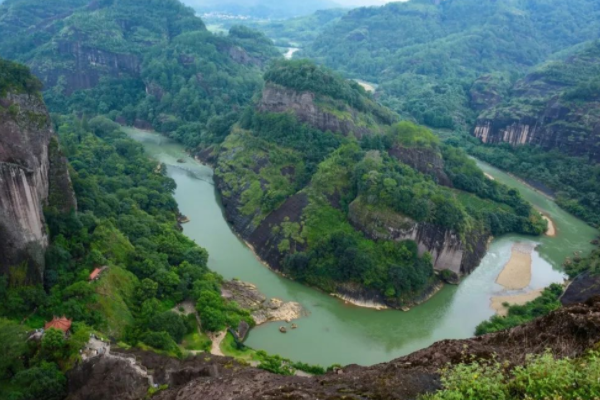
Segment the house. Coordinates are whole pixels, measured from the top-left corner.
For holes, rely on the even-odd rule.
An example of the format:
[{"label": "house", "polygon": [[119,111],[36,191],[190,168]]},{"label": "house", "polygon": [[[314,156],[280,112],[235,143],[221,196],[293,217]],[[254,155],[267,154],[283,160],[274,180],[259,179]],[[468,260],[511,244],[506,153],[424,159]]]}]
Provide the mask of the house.
[{"label": "house", "polygon": [[72,323],[72,319],[68,319],[64,316],[60,318],[55,316],[52,321],[47,322],[45,325],[44,330],[52,329],[52,328],[63,331],[65,334],[68,333],[71,328]]}]

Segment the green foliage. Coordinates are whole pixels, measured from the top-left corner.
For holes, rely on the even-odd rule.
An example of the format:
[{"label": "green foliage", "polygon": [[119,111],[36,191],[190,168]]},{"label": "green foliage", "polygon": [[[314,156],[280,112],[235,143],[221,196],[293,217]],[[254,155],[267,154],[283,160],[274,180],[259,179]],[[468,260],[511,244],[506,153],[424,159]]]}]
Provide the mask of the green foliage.
[{"label": "green foliage", "polygon": [[461,364],[442,370],[442,381],[443,389],[434,394],[420,397],[425,400],[483,400],[540,399],[574,399],[591,400],[600,397],[600,358],[596,352],[591,352],[577,359],[556,359],[548,352],[539,356],[529,355],[524,366],[518,366],[512,369],[507,365],[501,364],[495,361],[474,361],[468,364]]},{"label": "green foliage", "polygon": [[574,278],[583,273],[588,273],[592,275],[596,275],[600,274],[600,248],[596,247],[591,254],[586,257],[582,257],[577,254],[572,260],[568,260],[564,265],[566,271],[570,278]]},{"label": "green foliage", "polygon": [[333,71],[318,66],[307,60],[281,60],[273,63],[264,76],[265,81],[293,89],[301,92],[306,91],[344,101],[351,106],[360,111],[370,113],[377,117],[381,123],[389,124],[395,121],[395,115],[388,110],[378,105],[371,99],[369,94],[356,82],[347,80]]},{"label": "green foliage", "polygon": [[560,284],[553,284],[542,292],[541,296],[532,301],[522,305],[512,305],[508,307],[508,313],[506,317],[494,316],[488,321],[484,321],[478,325],[475,332],[478,336],[507,329],[526,323],[540,317],[544,316],[561,307],[560,298],[563,293],[564,289]]},{"label": "green foliage", "polygon": [[402,121],[392,126],[390,133],[393,141],[403,146],[409,147],[426,148],[437,148],[439,144],[439,138],[426,128],[422,126],[419,126],[407,121]]},{"label": "green foliage", "polygon": [[595,0],[570,1],[550,0],[544,2],[463,0],[435,2],[427,0],[412,0],[408,2],[394,2],[378,8],[360,8],[351,11],[321,33],[303,53],[308,56],[351,77],[378,83],[383,102],[401,115],[436,128],[452,128],[456,125],[469,125],[477,115],[471,107],[470,88],[479,76],[494,72],[516,75],[543,61],[552,53],[578,43],[598,38],[599,12]]},{"label": "green foliage", "polygon": [[19,400],[62,400],[67,394],[67,379],[55,363],[41,362],[40,365],[20,372],[12,380],[13,385],[18,388],[11,395],[10,399]]},{"label": "green foliage", "polygon": [[157,350],[163,351],[170,355],[179,356],[181,355],[181,351],[175,342],[170,335],[170,334],[164,331],[158,332],[148,332],[141,338],[143,343]]},{"label": "green foliage", "polygon": [[149,329],[156,332],[166,331],[175,343],[180,343],[185,335],[187,330],[185,318],[174,312],[170,311],[156,315],[149,321]]},{"label": "green foliage", "polygon": [[503,170],[509,171],[535,184],[540,183],[551,190],[555,191],[557,204],[569,212],[595,226],[600,225],[600,216],[596,212],[600,206],[600,199],[596,193],[600,193],[600,167],[590,163],[587,157],[573,157],[563,154],[557,150],[549,151],[533,146],[526,145],[514,147],[507,144],[496,146],[482,145],[475,140],[464,136],[450,140],[455,144],[465,147],[470,154]]},{"label": "green foliage", "polygon": [[7,92],[11,92],[33,94],[37,94],[42,87],[41,82],[36,77],[32,75],[28,67],[2,59],[0,59],[0,97],[4,97]]},{"label": "green foliage", "polygon": [[22,326],[15,322],[0,317],[0,351],[2,355],[0,358],[0,381],[10,378],[24,368],[23,361],[23,357],[29,352],[26,343],[26,331]]}]

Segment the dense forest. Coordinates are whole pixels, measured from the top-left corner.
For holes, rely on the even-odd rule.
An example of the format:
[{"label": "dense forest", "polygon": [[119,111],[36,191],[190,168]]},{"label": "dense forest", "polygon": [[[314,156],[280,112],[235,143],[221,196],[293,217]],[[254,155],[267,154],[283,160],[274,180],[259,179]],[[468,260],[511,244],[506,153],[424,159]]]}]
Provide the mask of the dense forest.
[{"label": "dense forest", "polygon": [[438,2],[427,0],[412,0],[408,2],[390,3],[382,7],[360,8],[351,11],[323,32],[303,53],[321,63],[339,70],[348,76],[378,83],[381,100],[392,109],[402,115],[436,128],[450,128],[473,124],[476,115],[470,104],[469,91],[476,79],[487,73],[505,73],[510,81],[544,60],[552,53],[582,42],[598,38],[599,4],[592,0],[569,2],[553,0],[543,2],[458,0]]},{"label": "dense forest", "polygon": [[[545,223],[516,192],[488,179],[461,150],[442,144],[429,130],[407,122],[396,123],[394,113],[377,105],[366,91],[356,83],[342,79],[338,74],[305,61],[278,61],[265,74],[266,88],[258,105],[245,111],[233,131],[215,151],[218,158],[216,173],[228,212],[236,229],[249,237],[268,229],[269,241],[256,244],[273,264],[295,279],[331,292],[357,286],[377,293],[392,304],[409,304],[435,286],[434,261],[428,256],[420,256],[415,242],[377,235],[388,226],[431,226],[442,232],[451,232],[473,246],[488,236],[512,232],[537,235],[544,231]],[[291,111],[282,112],[269,108],[268,99],[274,91],[292,100],[296,93],[310,93],[319,112],[324,113],[323,120],[355,121],[348,134],[299,120],[304,116]],[[419,165],[409,165],[396,150],[400,148],[407,154],[426,154],[432,159]],[[443,171],[429,171],[428,162],[440,163]],[[300,213],[289,209],[291,203],[304,203]],[[445,185],[440,184],[437,175],[445,177]],[[310,115],[306,121],[321,119]],[[293,99],[288,110],[294,110]],[[357,132],[368,132],[363,138]]]},{"label": "dense forest", "polygon": [[[118,125],[102,117],[82,121],[71,117],[62,117],[56,120],[58,134],[71,166],[71,175],[79,206],[79,211],[65,216],[52,207],[45,210],[52,245],[46,250],[47,266],[43,285],[25,286],[0,276],[0,345],[9,356],[0,365],[0,392],[5,399],[58,399],[64,397],[66,380],[62,372],[72,367],[91,332],[122,341],[125,345],[147,347],[176,356],[182,354],[179,345],[185,338],[200,347],[189,350],[204,350],[210,343],[207,338],[198,337],[195,317],[186,318],[171,310],[184,299],[195,299],[202,316],[202,328],[207,331],[217,331],[229,326],[236,326],[241,319],[253,324],[248,312],[221,298],[220,289],[221,278],[207,269],[207,252],[179,232],[177,219],[178,211],[173,196],[174,182],[165,176],[163,167],[148,159],[140,145],[127,138]],[[38,346],[25,342],[25,331],[40,327],[55,315],[67,315],[73,319],[73,333],[69,341],[63,340],[62,333],[50,331]],[[91,270],[102,266],[106,267],[100,282],[88,283]],[[22,319],[26,324],[13,323]]]},{"label": "dense forest", "polygon": [[45,99],[51,111],[64,114],[109,115],[111,119],[166,133],[190,147],[194,147],[221,134],[219,127],[243,107],[262,84],[261,69],[271,58],[280,57],[280,53],[264,35],[244,27],[233,27],[227,36],[216,36],[207,31],[202,20],[176,0],[160,1],[102,1],[94,3],[94,7],[84,7],[87,1],[61,0],[57,5],[39,1],[8,1],[0,7],[0,55],[27,64],[45,83]]}]

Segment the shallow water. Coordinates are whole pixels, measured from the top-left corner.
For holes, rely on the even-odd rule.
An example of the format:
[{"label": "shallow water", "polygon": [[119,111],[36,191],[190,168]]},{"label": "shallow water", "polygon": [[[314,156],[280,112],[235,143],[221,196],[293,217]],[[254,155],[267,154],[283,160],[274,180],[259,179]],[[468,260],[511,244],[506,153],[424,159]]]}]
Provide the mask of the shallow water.
[{"label": "shallow water", "polygon": [[[127,128],[129,135],[143,144],[148,155],[168,165],[168,173],[177,183],[175,197],[183,214],[187,215],[192,221],[184,226],[184,233],[210,252],[209,267],[229,279],[238,278],[255,284],[268,296],[299,302],[310,312],[309,316],[297,321],[298,329],[282,334],[277,330],[281,323],[268,324],[252,330],[246,345],[295,360],[324,365],[353,363],[367,365],[388,361],[422,348],[442,339],[471,337],[478,323],[494,314],[490,307],[490,297],[520,292],[506,292],[494,281],[510,257],[512,244],[517,241],[527,241],[539,245],[533,255],[532,280],[528,290],[541,288],[564,279],[561,266],[564,259],[576,250],[587,252],[593,247],[588,243],[596,236],[597,231],[563,211],[550,199],[508,175],[488,165],[480,164],[483,169],[498,180],[520,190],[524,197],[549,215],[556,225],[557,236],[534,238],[510,235],[495,239],[480,266],[458,286],[448,286],[426,303],[407,312],[391,310],[379,311],[354,307],[320,292],[283,278],[266,268],[231,230],[224,218],[212,180],[212,170],[186,155],[182,146],[157,134]],[[186,161],[182,164],[176,161],[182,158]]]}]

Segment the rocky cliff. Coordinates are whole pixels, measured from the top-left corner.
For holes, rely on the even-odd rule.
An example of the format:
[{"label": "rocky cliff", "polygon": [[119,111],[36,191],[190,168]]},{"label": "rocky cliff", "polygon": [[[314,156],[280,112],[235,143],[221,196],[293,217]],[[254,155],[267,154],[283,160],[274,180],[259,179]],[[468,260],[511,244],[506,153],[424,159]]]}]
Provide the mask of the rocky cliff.
[{"label": "rocky cliff", "polygon": [[598,77],[600,73],[600,43],[594,43],[576,51],[565,59],[544,64],[522,79],[514,84],[512,88],[504,93],[500,90],[491,90],[496,96],[487,95],[490,101],[480,115],[472,134],[486,144],[508,143],[514,146],[523,145],[533,145],[548,149],[557,149],[570,155],[579,156],[588,156],[596,162],[600,161],[600,97]]},{"label": "rocky cliff", "polygon": [[267,83],[257,107],[258,112],[282,113],[289,112],[294,114],[300,122],[306,123],[322,131],[339,132],[346,136],[353,136],[358,138],[380,132],[377,122],[363,113],[352,107],[325,96],[320,96],[310,91],[300,91],[288,88],[272,83]]},{"label": "rocky cliff", "polygon": [[0,99],[0,255],[0,274],[9,274],[14,283],[39,282],[43,279],[45,249],[48,243],[43,212],[43,208],[50,204],[51,193],[55,193],[53,204],[63,212],[76,207],[75,200],[65,161],[61,154],[52,130],[50,118],[38,92],[29,93],[18,90],[9,90]]},{"label": "rocky cliff", "polygon": [[389,155],[425,174],[432,176],[437,183],[445,186],[452,187],[452,182],[444,170],[444,160],[439,150],[439,149],[428,148],[408,147],[400,145],[396,145],[389,150]]},{"label": "rocky cliff", "polygon": [[349,206],[349,218],[354,226],[362,231],[369,237],[375,240],[392,240],[397,241],[412,240],[417,243],[421,255],[428,251],[432,256],[434,268],[439,271],[449,270],[460,276],[471,273],[479,264],[487,250],[487,245],[490,235],[476,231],[470,232],[466,238],[462,238],[454,232],[429,223],[418,223],[407,217],[389,210],[378,208],[371,208],[358,198]]},{"label": "rocky cliff", "polygon": [[[523,364],[528,354],[542,354],[549,350],[557,358],[581,356],[600,340],[600,298],[594,298],[585,303],[561,309],[530,323],[502,332],[465,340],[446,340],[404,357],[385,363],[369,367],[350,365],[316,377],[280,376],[242,364],[228,358],[199,356],[178,360],[140,351],[126,352],[126,356],[135,358],[145,371],[152,371],[154,383],[169,387],[153,397],[159,400],[185,400],[198,399],[211,400],[280,399],[284,398],[297,399],[412,399],[441,388],[439,370],[449,365],[494,359],[510,368]],[[69,375],[69,400],[109,399],[122,400],[138,399],[148,389],[148,380],[130,363],[123,360],[118,362],[110,358],[95,358],[75,368]]]}]

